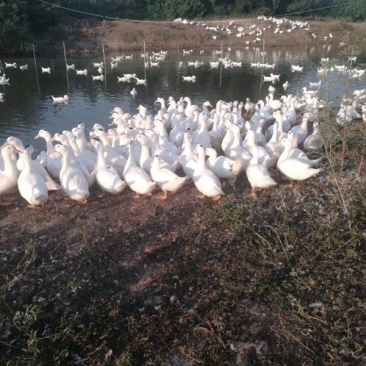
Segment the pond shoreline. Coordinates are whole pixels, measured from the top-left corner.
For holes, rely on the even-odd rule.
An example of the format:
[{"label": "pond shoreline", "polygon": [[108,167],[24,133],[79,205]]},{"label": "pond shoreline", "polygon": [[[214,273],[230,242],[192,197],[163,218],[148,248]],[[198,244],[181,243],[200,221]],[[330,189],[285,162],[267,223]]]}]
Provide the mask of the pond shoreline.
[{"label": "pond shoreline", "polygon": [[[338,45],[343,42],[349,44],[361,43],[366,41],[366,23],[349,23],[340,20],[322,21],[309,21],[310,29],[297,29],[288,34],[289,25],[282,26],[283,33],[274,34],[275,23],[256,19],[245,18],[235,20],[231,28],[232,32],[229,36],[223,27],[229,26],[230,20],[217,20],[201,21],[197,24],[188,25],[172,22],[147,22],[115,21],[81,21],[74,24],[69,32],[68,38],[60,37],[56,31],[49,34],[35,43],[37,55],[48,56],[53,55],[59,57],[63,55],[63,42],[65,42],[68,57],[81,56],[92,56],[100,52],[103,42],[106,53],[117,52],[142,51],[145,44],[147,51],[151,51],[213,47],[220,48],[222,43],[225,47],[242,47],[255,45],[268,48],[278,46],[310,45],[322,43]],[[260,41],[255,42],[255,35],[248,35],[254,24],[260,29],[271,27],[264,31]],[[246,35],[236,37],[237,27],[244,27]],[[204,28],[217,26],[222,30],[215,32]],[[32,46],[28,45],[28,53],[32,53]]]}]

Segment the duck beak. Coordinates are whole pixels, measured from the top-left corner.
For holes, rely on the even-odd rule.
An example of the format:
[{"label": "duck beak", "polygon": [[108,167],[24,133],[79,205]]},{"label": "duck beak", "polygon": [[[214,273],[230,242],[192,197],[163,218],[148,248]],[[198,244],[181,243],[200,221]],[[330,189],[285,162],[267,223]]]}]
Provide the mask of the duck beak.
[{"label": "duck beak", "polygon": [[34,139],[38,139],[40,137],[39,132],[35,137]]}]

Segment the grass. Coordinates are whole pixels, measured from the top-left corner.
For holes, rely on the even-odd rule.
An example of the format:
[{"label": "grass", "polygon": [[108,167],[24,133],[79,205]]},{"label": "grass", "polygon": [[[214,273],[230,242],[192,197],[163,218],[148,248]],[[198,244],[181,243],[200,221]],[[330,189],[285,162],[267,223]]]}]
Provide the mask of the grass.
[{"label": "grass", "polygon": [[[216,205],[202,204],[184,226],[174,230],[174,240],[170,232],[160,233],[159,241],[175,240],[172,247],[142,258],[141,266],[150,268],[148,281],[137,292],[132,290],[125,278],[126,272],[112,253],[122,254],[117,248],[124,244],[112,235],[106,236],[96,245],[90,241],[90,229],[78,218],[75,226],[81,231],[83,248],[65,263],[63,251],[51,254],[38,242],[26,242],[22,251],[10,251],[7,266],[9,276],[3,284],[0,298],[2,361],[10,365],[29,365],[70,364],[85,359],[85,364],[136,365],[178,364],[197,365],[233,365],[239,362],[261,365],[319,364],[323,365],[348,364],[361,365],[364,361],[366,312],[364,300],[366,270],[363,265],[365,258],[364,238],[366,193],[365,185],[345,192],[349,181],[346,176],[358,166],[348,153],[345,162],[347,169],[337,173],[338,184],[329,176],[324,175],[320,181],[310,181],[292,190],[281,188],[261,192],[257,200],[247,197],[242,187],[237,187],[227,199]],[[338,185],[342,186],[347,212],[343,208]],[[347,142],[355,136],[348,130]]]}]

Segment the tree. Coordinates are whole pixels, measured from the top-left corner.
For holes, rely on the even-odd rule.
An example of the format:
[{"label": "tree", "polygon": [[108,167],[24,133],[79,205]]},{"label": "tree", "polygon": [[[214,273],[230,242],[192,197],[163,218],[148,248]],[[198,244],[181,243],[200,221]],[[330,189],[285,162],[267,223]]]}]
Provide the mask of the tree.
[{"label": "tree", "polygon": [[199,17],[204,17],[212,12],[212,5],[211,1],[207,0],[147,0],[147,17],[154,19],[173,19],[177,17],[181,17],[191,19]]},{"label": "tree", "polygon": [[28,30],[28,18],[25,12],[21,11],[22,6],[24,9],[25,2],[16,0],[0,0],[0,49],[7,52],[14,51],[18,48],[23,50],[23,43]]},{"label": "tree", "polygon": [[366,7],[365,0],[359,0],[347,1],[349,2],[342,0],[334,0],[334,4],[338,6],[334,9],[334,15],[340,17],[344,17],[352,21],[365,21],[366,19]]}]

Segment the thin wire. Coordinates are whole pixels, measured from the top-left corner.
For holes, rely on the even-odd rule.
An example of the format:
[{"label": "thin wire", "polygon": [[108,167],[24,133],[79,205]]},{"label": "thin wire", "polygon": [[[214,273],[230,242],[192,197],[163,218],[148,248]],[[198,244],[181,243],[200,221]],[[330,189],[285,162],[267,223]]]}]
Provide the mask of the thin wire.
[{"label": "thin wire", "polygon": [[[349,3],[345,3],[336,5],[334,5],[323,7],[312,9],[302,11],[287,13],[280,15],[276,15],[276,17],[279,17],[287,15],[302,14],[302,13],[313,12],[320,10],[321,10],[338,7],[342,7],[350,4],[350,2]],[[352,3],[357,1],[359,0],[355,0],[351,2]]]},{"label": "thin wire", "polygon": [[[70,8],[55,4],[42,0],[37,0],[40,2],[55,7],[69,11],[83,14],[108,19],[117,20],[121,20],[134,22],[147,23],[174,23],[171,21],[172,22],[166,21],[160,21],[162,22],[156,21],[137,20],[127,19],[123,19],[116,17],[105,16],[98,14],[81,11]],[[341,4],[322,7],[317,8],[308,10],[293,12],[274,16],[277,17],[281,17],[289,15],[301,14],[309,12],[313,12],[321,10],[333,8],[347,6],[359,0],[353,0],[353,1],[346,3]]]},{"label": "thin wire", "polygon": [[93,16],[98,17],[115,20],[121,20],[120,18],[105,16],[97,14],[90,13],[77,10],[65,7],[51,3],[48,2],[43,0],[38,0],[39,2],[59,8],[73,12],[89,15]]}]

